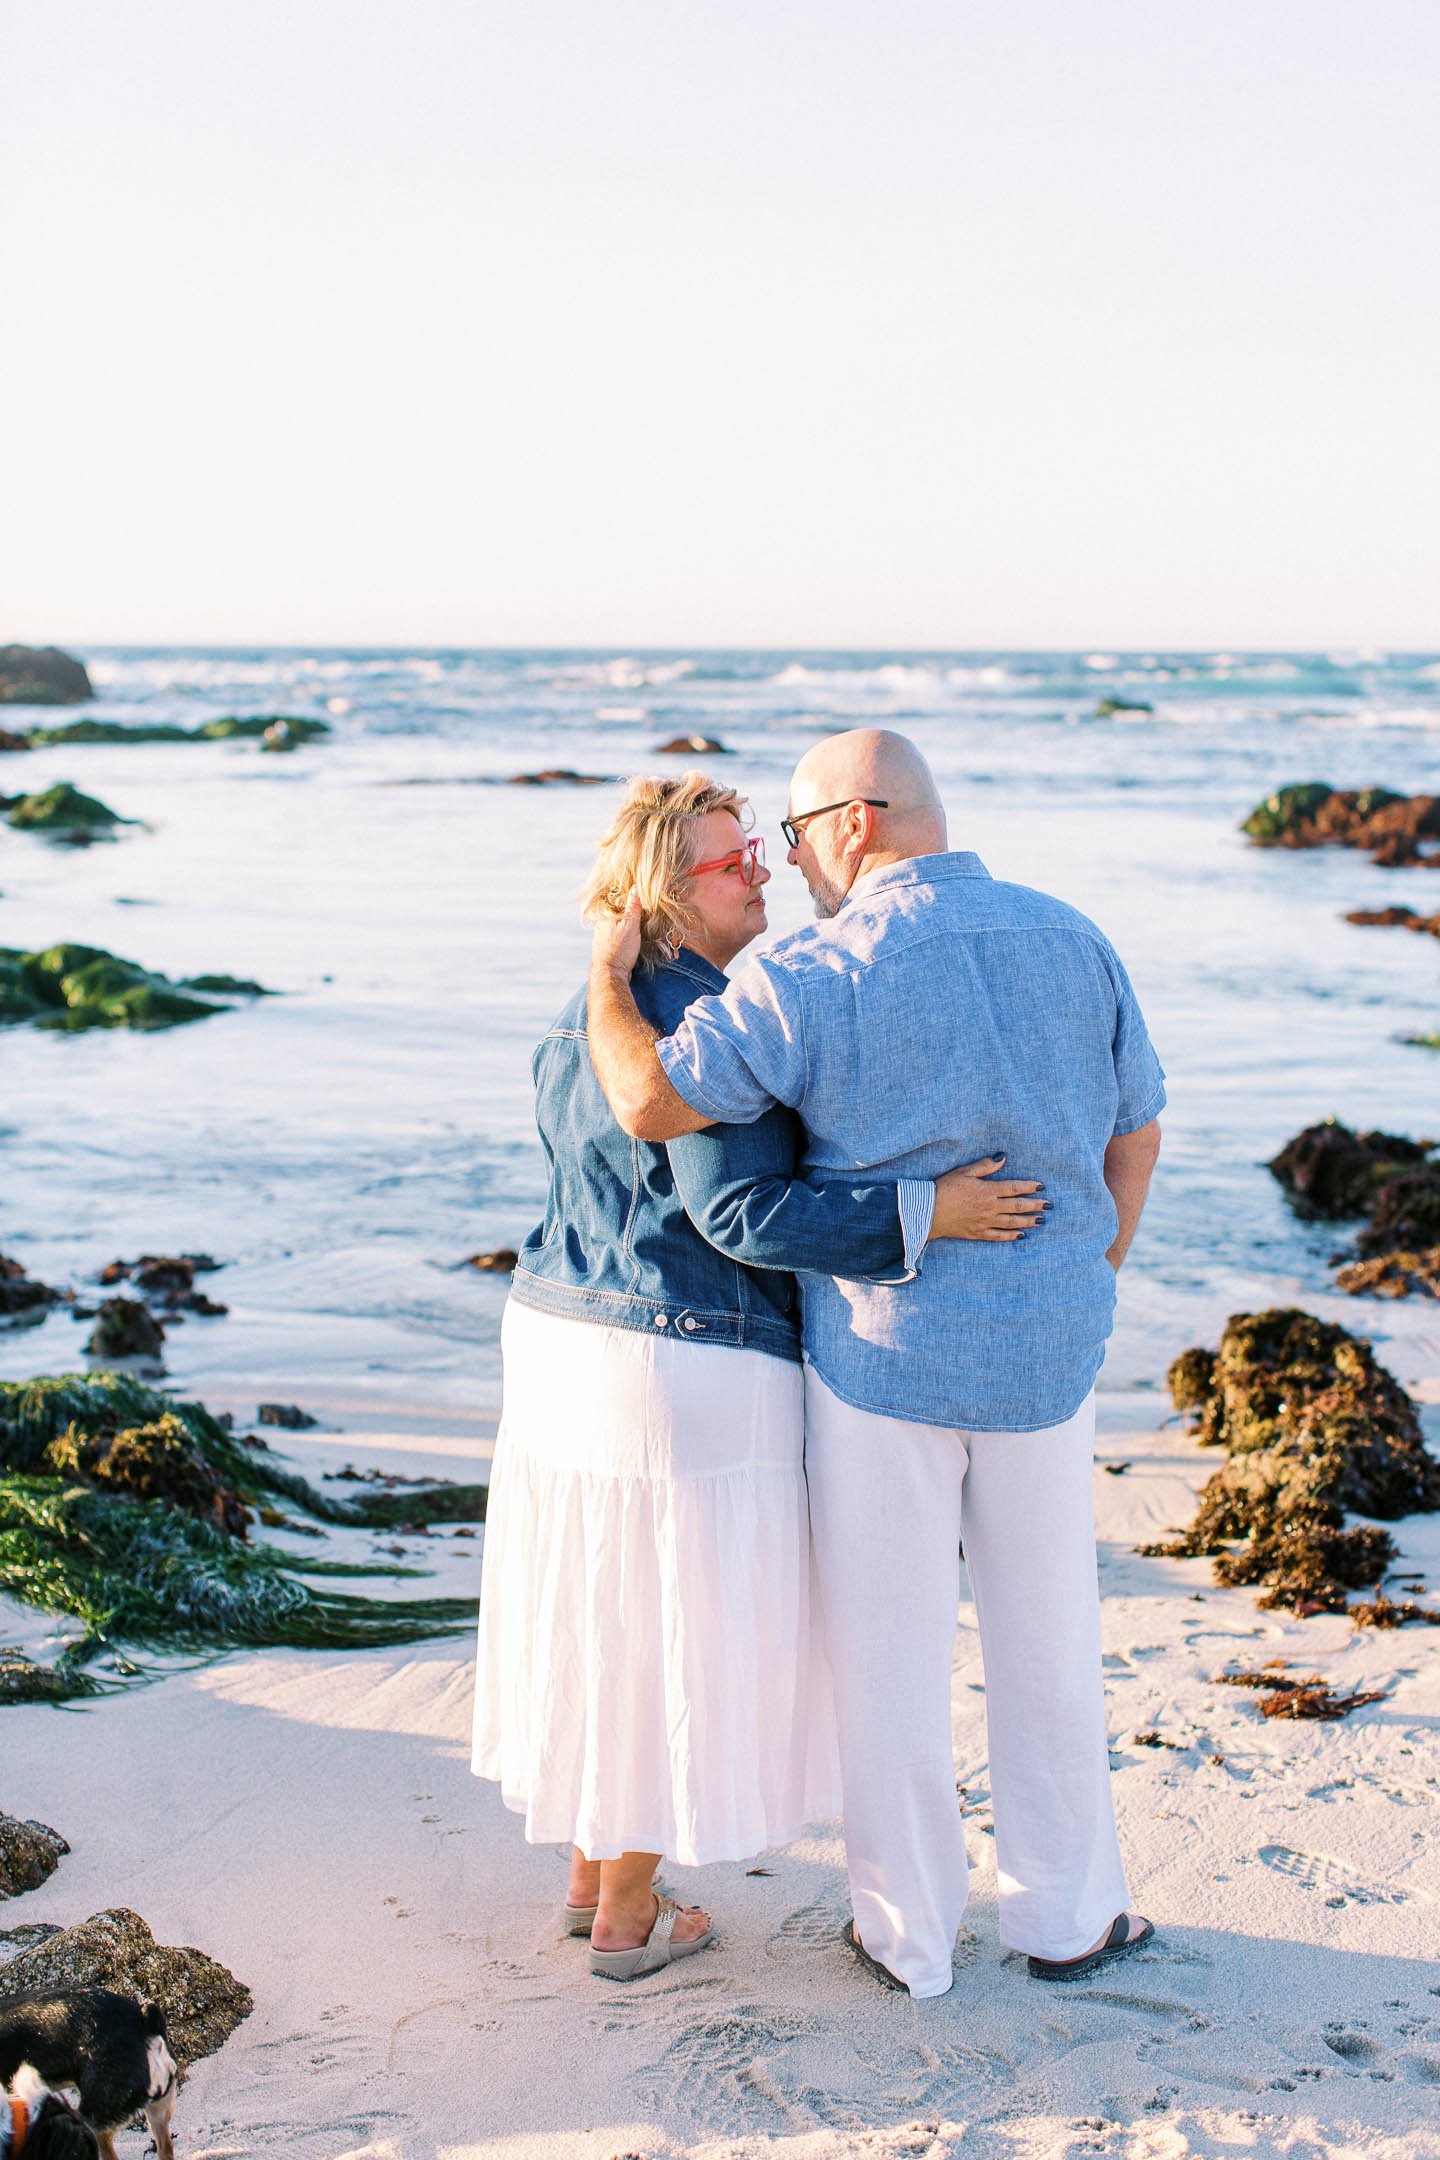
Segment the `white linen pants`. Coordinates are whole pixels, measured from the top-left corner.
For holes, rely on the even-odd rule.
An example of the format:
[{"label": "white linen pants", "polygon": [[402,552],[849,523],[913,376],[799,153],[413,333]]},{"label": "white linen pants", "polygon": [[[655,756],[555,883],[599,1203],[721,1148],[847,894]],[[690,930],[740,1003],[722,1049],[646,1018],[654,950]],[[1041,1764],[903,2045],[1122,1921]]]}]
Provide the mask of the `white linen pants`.
[{"label": "white linen pants", "polygon": [[1094,1395],[1063,1425],[1029,1433],[961,1431],[889,1418],[849,1407],[806,1365],[806,1459],[817,1584],[836,1695],[847,1856],[856,1931],[865,1948],[922,1998],[951,1987],[953,1940],[967,1900],[968,1872],[953,1766],[951,1683],[963,1538],[983,1657],[1002,1940],[1014,1950],[1060,1959],[1086,1951],[1128,1905],[1110,1792],[1092,1493]]}]

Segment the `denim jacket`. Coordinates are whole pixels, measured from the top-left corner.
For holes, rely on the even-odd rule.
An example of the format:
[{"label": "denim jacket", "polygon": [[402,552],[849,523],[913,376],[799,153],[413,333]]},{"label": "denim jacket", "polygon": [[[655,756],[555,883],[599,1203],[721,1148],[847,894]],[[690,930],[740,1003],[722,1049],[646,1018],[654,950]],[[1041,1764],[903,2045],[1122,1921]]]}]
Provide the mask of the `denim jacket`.
[{"label": "denim jacket", "polygon": [[[537,1048],[533,1062],[538,1127],[549,1170],[545,1217],[524,1241],[513,1278],[512,1297],[559,1316],[799,1359],[799,1309],[793,1270],[896,1283],[911,1279],[895,1181],[869,1182],[838,1174],[808,1185],[794,1175],[804,1136],[795,1113],[779,1105],[749,1124],[714,1126],[666,1145],[636,1141],[622,1132],[606,1104],[589,1056],[584,991],[569,1002]],[[663,1034],[671,1033],[693,1000],[725,990],[727,978],[688,947],[672,962],[635,978],[640,1011]]]}]

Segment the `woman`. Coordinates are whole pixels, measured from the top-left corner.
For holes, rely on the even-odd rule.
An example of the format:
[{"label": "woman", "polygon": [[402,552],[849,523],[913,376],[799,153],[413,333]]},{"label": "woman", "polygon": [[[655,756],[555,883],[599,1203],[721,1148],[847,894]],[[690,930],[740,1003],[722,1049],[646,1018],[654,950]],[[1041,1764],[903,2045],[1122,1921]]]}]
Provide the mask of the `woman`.
[{"label": "woman", "polygon": [[[614,1121],[589,1063],[583,991],[566,1007],[536,1052],[537,1119],[550,1173],[545,1217],[521,1250],[502,1328],[505,1394],[485,1536],[473,1765],[526,1820],[527,1839],[573,1846],[565,1928],[590,1937],[593,1972],[627,1980],[706,1946],[710,1916],[653,1893],[661,1853],[686,1866],[747,1857],[839,1811],[828,1702],[812,1641],[796,1269],[891,1281],[908,1279],[904,1225],[929,1185],[842,1181],[812,1188],[795,1177],[799,1124],[781,1107],[747,1127],[713,1127],[665,1147],[630,1140]],[[644,923],[636,999],[652,1024],[669,1033],[693,1000],[724,988],[723,968],[766,927],[764,849],[742,826],[743,798],[698,774],[632,782],[583,894],[586,916],[620,915],[636,893]],[[989,1182],[993,1159],[938,1179],[930,1235],[1014,1238],[1041,1209],[1033,1184]]]}]

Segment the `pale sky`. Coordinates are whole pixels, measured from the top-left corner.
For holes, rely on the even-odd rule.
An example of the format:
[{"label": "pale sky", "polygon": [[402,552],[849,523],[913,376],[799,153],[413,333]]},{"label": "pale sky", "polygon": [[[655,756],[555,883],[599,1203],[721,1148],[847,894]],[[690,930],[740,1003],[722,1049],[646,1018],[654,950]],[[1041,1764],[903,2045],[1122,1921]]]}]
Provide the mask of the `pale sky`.
[{"label": "pale sky", "polygon": [[1006,646],[1433,646],[1439,642],[1440,382],[1440,9],[1433,0],[463,0],[7,0],[0,21],[4,337],[0,341],[0,642]]}]

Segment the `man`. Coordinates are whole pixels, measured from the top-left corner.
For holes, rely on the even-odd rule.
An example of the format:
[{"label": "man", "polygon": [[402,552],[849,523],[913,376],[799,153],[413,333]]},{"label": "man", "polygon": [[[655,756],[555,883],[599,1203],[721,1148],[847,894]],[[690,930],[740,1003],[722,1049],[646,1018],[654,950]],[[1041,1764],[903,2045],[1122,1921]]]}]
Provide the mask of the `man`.
[{"label": "man", "polygon": [[948,1991],[967,1874],[950,1739],[950,1684],[962,1533],[984,1657],[1002,1938],[1045,1980],[1077,1977],[1149,1940],[1151,1924],[1128,1913],[1109,1784],[1091,1489],[1095,1380],[1112,1320],[1115,1274],[1136,1230],[1158,1148],[1164,1078],[1121,963],[1093,923],[1048,895],[992,880],[975,854],[947,852],[946,818],[927,762],[905,737],[860,729],[822,741],[796,767],[784,832],[820,919],[751,961],[723,994],[693,1004],[676,1033],[658,1044],[629,993],[635,931],[628,921],[597,934],[589,997],[590,1054],[620,1124],[637,1137],[662,1141],[712,1121],[751,1121],[777,1099],[797,1109],[809,1135],[806,1166],[926,1179],[957,1161],[1003,1153],[1017,1173],[1042,1178],[1050,1211],[1013,1244],[934,1243],[903,1287],[804,1278],[807,1461],[817,1579],[835,1677],[853,1920],[845,1939],[876,1975],[923,1998]]}]

